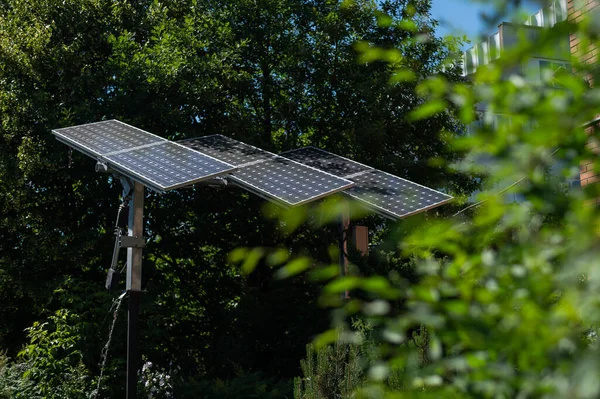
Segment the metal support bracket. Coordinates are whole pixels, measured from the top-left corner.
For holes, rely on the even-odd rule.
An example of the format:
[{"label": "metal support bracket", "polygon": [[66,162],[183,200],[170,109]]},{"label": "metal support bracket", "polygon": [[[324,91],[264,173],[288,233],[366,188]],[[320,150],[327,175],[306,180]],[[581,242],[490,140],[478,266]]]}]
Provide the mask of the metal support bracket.
[{"label": "metal support bracket", "polygon": [[144,248],[146,243],[144,237],[132,236],[120,236],[119,239],[119,248]]},{"label": "metal support bracket", "polygon": [[132,192],[134,187],[134,183],[130,178],[116,174],[115,173],[115,177],[119,178],[123,188],[123,195],[122,193],[123,198],[129,197],[130,196]]},{"label": "metal support bracket", "polygon": [[95,166],[95,171],[99,173],[107,173],[109,172],[109,168],[107,163],[101,160],[98,160]]},{"label": "metal support bracket", "polygon": [[226,178],[220,177],[216,177],[211,179],[209,179],[201,182],[198,184],[205,185],[211,187],[223,187],[227,186],[228,182]]}]

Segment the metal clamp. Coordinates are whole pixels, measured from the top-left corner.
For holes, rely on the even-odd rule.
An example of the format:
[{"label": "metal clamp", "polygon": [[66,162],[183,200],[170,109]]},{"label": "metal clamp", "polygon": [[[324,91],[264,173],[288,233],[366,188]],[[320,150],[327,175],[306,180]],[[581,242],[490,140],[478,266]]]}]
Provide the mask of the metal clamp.
[{"label": "metal clamp", "polygon": [[130,236],[120,236],[119,239],[119,248],[144,248],[146,243],[144,237]]},{"label": "metal clamp", "polygon": [[95,166],[95,171],[101,173],[108,173],[109,169],[109,168],[108,164],[104,161],[100,160],[98,160]]}]

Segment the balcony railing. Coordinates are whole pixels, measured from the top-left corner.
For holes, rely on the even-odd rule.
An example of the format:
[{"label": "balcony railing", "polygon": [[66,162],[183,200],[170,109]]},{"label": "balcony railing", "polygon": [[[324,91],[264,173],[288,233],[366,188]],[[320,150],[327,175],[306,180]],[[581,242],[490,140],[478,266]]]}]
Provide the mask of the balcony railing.
[{"label": "balcony railing", "polygon": [[[463,75],[469,75],[475,73],[478,66],[485,65],[500,57],[502,48],[508,44],[501,36],[501,30],[498,30],[484,41],[472,47],[463,54]],[[534,27],[551,27],[567,19],[567,0],[555,0],[548,6],[540,10],[528,18],[522,25]]]},{"label": "balcony railing", "polygon": [[524,25],[543,27],[551,27],[558,23],[566,20],[568,15],[567,12],[567,0],[554,0],[549,6],[542,9],[528,18]]}]

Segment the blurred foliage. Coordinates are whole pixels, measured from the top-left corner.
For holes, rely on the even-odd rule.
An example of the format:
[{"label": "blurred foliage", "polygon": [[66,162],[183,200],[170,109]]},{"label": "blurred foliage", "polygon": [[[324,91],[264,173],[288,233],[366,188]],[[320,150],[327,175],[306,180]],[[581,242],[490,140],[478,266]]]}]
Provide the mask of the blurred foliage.
[{"label": "blurred foliage", "polygon": [[[334,342],[318,349],[314,344],[307,344],[306,358],[301,361],[302,377],[294,378],[294,399],[303,399],[352,398],[357,397],[359,391],[375,374],[384,370],[384,359],[381,358],[379,333],[372,324],[360,318],[353,318],[351,323],[352,327],[352,334],[338,329],[336,338]],[[420,356],[420,363],[423,367],[428,364],[429,344],[429,332],[426,327],[422,326],[419,330],[413,331],[412,340],[406,343]],[[383,379],[386,388],[395,391],[411,391],[406,389],[403,369],[392,367]]]},{"label": "blurred foliage", "polygon": [[[596,204],[600,192],[598,184],[566,190],[571,179],[578,177],[580,165],[592,161],[588,168],[600,173],[595,146],[586,144],[597,142],[598,129],[585,129],[600,110],[600,90],[591,84],[599,78],[596,64],[572,58],[573,72],[541,73],[538,80],[530,81],[521,76],[533,55],[552,50],[559,39],[575,35],[587,46],[598,49],[598,33],[595,21],[588,14],[581,23],[562,22],[551,29],[540,30],[536,40],[523,40],[496,61],[477,68],[469,83],[452,83],[439,73],[414,84],[423,104],[408,116],[413,120],[423,120],[448,111],[448,107],[456,107],[460,120],[467,125],[477,119],[476,104],[485,104],[488,113],[483,116],[482,127],[469,136],[452,141],[454,147],[471,153],[464,162],[443,162],[448,167],[488,174],[494,182],[505,182],[506,191],[490,186],[479,193],[476,207],[465,203],[463,210],[450,217],[403,221],[387,239],[415,266],[413,278],[400,275],[396,269],[331,278],[326,285],[320,302],[336,307],[333,328],[316,339],[315,344],[323,348],[335,341],[340,327],[352,338],[351,319],[365,320],[374,327],[378,362],[367,366],[368,381],[355,392],[358,397],[381,398],[426,397],[497,397],[594,398],[600,396],[598,349],[598,286],[599,210]],[[393,64],[402,80],[413,83],[417,76],[399,52],[367,44],[360,45],[364,61],[382,60]],[[340,294],[350,289],[350,300],[340,301]],[[519,194],[520,202],[508,201],[509,193]],[[400,380],[397,386],[387,383],[391,375]],[[492,122],[494,113],[504,117],[497,125]],[[448,58],[448,66],[460,63],[458,58]],[[324,276],[315,269],[308,276]],[[319,266],[323,271],[337,266]]]}]

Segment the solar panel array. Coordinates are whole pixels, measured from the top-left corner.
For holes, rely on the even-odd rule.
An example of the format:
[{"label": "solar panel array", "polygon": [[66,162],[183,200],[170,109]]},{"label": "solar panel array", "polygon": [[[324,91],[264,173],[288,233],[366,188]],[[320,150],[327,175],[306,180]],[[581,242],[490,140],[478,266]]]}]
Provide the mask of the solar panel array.
[{"label": "solar panel array", "polygon": [[179,142],[186,146],[211,155],[218,159],[230,163],[239,169],[228,178],[233,182],[258,195],[286,206],[297,206],[352,187],[355,183],[326,172],[257,148],[230,138],[219,135],[212,135]]},{"label": "solar panel array", "polygon": [[59,140],[89,156],[108,163],[111,169],[141,182],[148,187],[157,191],[165,191],[192,184],[233,171],[234,167],[226,163],[155,135],[116,120],[105,121],[59,129],[52,131]]},{"label": "solar panel array", "polygon": [[451,200],[451,196],[390,174],[314,147],[307,147],[280,154],[285,157],[307,165],[313,166],[327,172],[343,177],[356,183],[354,187],[343,192],[379,213],[395,219],[409,216],[441,205]]},{"label": "solar panel array", "polygon": [[207,136],[175,143],[117,120],[105,121],[58,129],[52,131],[60,141],[92,157],[108,163],[111,168],[158,191],[166,191],[238,170],[229,177],[233,182],[261,196],[288,206],[300,205],[342,191],[376,211],[392,218],[402,218],[446,203],[452,198],[445,194],[359,163],[314,147],[308,147],[287,152],[280,156],[233,139],[220,135]]}]

